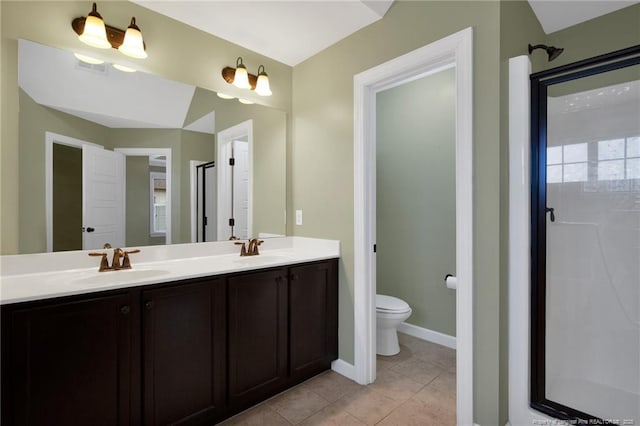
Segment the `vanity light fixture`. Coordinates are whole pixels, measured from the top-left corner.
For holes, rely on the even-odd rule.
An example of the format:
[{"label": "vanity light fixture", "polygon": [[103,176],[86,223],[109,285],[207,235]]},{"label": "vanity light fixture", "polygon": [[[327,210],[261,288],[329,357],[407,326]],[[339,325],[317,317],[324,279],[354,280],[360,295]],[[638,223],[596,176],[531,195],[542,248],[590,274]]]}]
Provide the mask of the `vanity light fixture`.
[{"label": "vanity light fixture", "polygon": [[254,102],[246,99],[240,98],[238,98],[238,101],[241,103],[249,105],[254,104]]},{"label": "vanity light fixture", "polygon": [[238,57],[236,64],[236,68],[228,67],[223,68],[222,73],[223,79],[228,83],[240,88],[254,90],[258,94],[262,96],[271,96],[272,92],[269,86],[269,80],[263,65],[260,65],[258,69],[258,76],[248,73],[242,61],[242,57]]},{"label": "vanity light fixture", "polygon": [[234,99],[234,96],[229,95],[219,92],[217,92],[217,96],[222,99],[228,100],[229,99]]},{"label": "vanity light fixture", "polygon": [[118,49],[123,54],[136,58],[146,58],[145,45],[139,28],[136,24],[135,17],[132,17],[130,24],[126,31],[105,24],[97,9],[95,1],[92,6],[92,10],[87,17],[79,17],[74,19],[71,24],[80,41],[93,47],[101,48],[105,49],[112,48]]}]

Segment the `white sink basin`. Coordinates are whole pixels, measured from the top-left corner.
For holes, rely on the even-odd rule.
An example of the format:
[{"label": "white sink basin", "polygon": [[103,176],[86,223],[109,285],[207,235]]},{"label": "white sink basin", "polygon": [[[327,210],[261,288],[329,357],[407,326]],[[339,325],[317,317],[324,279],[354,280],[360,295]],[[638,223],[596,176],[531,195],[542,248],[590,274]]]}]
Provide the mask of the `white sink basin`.
[{"label": "white sink basin", "polygon": [[131,269],[129,270],[108,271],[102,272],[95,272],[88,276],[86,275],[80,278],[70,280],[69,283],[73,285],[101,285],[116,284],[128,282],[133,282],[152,278],[168,274],[170,272],[166,270],[146,269]]}]

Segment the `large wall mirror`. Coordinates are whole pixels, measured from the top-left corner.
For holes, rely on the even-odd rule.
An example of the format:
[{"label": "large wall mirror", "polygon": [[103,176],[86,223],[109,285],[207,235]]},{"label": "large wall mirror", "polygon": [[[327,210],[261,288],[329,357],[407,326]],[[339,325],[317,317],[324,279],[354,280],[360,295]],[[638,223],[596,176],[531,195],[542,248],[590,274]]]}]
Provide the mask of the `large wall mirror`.
[{"label": "large wall mirror", "polygon": [[222,98],[212,91],[140,72],[128,72],[108,63],[92,64],[78,58],[71,52],[20,39],[18,52],[19,92],[19,168],[20,253],[32,253],[96,248],[106,242],[127,247],[257,237],[283,236],[285,232],[286,187],[286,113],[276,109]]}]

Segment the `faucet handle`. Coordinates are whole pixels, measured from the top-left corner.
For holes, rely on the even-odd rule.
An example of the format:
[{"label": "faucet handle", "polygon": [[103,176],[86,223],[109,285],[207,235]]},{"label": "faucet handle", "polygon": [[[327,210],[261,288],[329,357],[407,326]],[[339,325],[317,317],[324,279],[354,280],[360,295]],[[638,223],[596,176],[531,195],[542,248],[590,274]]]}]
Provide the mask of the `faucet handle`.
[{"label": "faucet handle", "polygon": [[109,264],[107,258],[107,253],[103,253],[91,252],[87,254],[94,257],[99,256],[103,257],[102,258],[100,262],[99,271],[100,272],[104,272],[102,271],[110,270]]},{"label": "faucet handle", "polygon": [[133,250],[125,250],[122,264],[121,268],[124,269],[131,269],[131,264],[129,256],[129,254],[138,253],[141,251],[139,249],[135,249]]},{"label": "faucet handle", "polygon": [[241,249],[240,256],[247,256],[246,243],[244,242],[234,242],[234,245],[241,245]]}]

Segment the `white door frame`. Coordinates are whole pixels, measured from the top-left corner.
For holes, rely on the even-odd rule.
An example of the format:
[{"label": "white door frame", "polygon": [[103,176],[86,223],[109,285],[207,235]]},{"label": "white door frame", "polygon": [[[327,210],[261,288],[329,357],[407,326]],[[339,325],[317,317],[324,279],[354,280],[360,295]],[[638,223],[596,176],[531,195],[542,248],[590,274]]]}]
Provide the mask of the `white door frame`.
[{"label": "white door frame", "polygon": [[53,144],[59,144],[81,149],[85,145],[91,146],[100,149],[104,149],[103,146],[82,140],[46,131],[45,134],[45,219],[46,241],[46,252],[53,252]]},{"label": "white door frame", "polygon": [[456,272],[457,279],[456,304],[457,376],[457,423],[463,425],[473,424],[473,181],[473,125],[472,121],[473,99],[473,28],[468,28],[354,76],[354,286],[355,346],[354,373],[357,383],[366,384],[375,381],[376,365],[375,256],[373,249],[375,238],[376,120],[376,93],[412,80],[417,79],[454,65],[456,69]]},{"label": "white door frame", "polygon": [[[119,152],[127,156],[149,156],[154,155],[165,156],[166,160],[166,176],[167,196],[166,219],[168,225],[165,236],[165,244],[172,244],[172,230],[173,226],[172,217],[172,206],[173,202],[172,189],[172,148],[115,148],[114,151]],[[125,177],[125,188],[126,186],[126,175]],[[126,222],[125,224],[125,231],[126,229]]]},{"label": "white door frame", "polygon": [[249,170],[248,183],[248,235],[252,237],[253,233],[252,221],[253,217],[253,120],[250,119],[219,132],[216,139],[216,150],[217,184],[217,204],[218,212],[217,219],[218,223],[217,232],[218,239],[221,239],[223,235],[227,235],[228,227],[228,214],[220,214],[225,209],[230,209],[231,202],[230,169],[228,161],[231,151],[231,145],[234,140],[247,137],[248,147],[248,166]]}]

